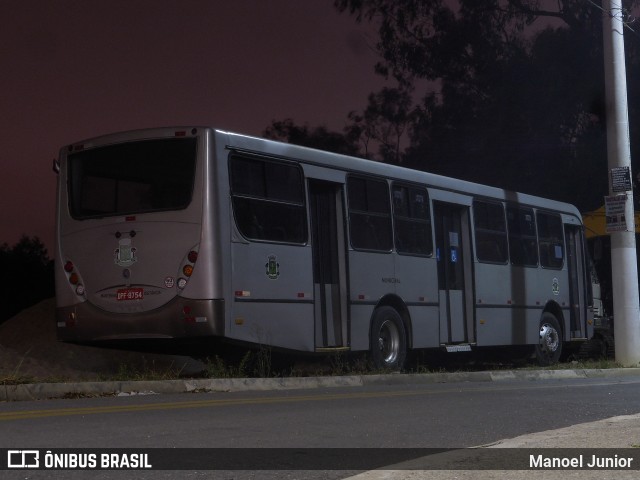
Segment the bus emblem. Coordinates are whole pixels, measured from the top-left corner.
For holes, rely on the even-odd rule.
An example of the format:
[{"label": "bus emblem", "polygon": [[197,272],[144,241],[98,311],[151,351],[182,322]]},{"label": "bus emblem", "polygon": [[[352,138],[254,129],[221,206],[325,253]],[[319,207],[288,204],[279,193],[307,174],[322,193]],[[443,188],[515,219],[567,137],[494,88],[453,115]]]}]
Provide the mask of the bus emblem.
[{"label": "bus emblem", "polygon": [[130,237],[125,239],[119,239],[119,247],[114,252],[114,260],[116,264],[122,267],[126,267],[131,265],[137,262],[136,252],[137,250],[136,248],[131,246],[131,241]]},{"label": "bus emblem", "polygon": [[279,264],[275,255],[268,256],[268,261],[265,265],[268,278],[273,279],[277,279],[280,273],[279,270]]}]

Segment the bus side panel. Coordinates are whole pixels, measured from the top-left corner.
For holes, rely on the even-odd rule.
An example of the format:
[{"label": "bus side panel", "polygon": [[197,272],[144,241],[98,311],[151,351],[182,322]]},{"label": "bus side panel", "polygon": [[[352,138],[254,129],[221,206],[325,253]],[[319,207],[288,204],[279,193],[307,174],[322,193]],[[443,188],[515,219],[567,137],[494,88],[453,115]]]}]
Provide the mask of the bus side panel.
[{"label": "bus side panel", "polygon": [[537,340],[540,316],[545,303],[539,284],[539,272],[538,268],[514,267],[508,268],[503,265],[495,265],[483,263],[476,263],[475,269],[476,281],[476,314],[477,346],[534,344]]},{"label": "bus side panel", "polygon": [[482,346],[511,344],[513,341],[511,323],[511,307],[507,301],[511,296],[511,287],[508,266],[483,263],[477,262],[475,266],[476,306],[476,319],[477,345]]},{"label": "bus side panel", "polygon": [[378,253],[350,250],[349,255],[349,289],[351,308],[351,344],[352,350],[368,350],[371,318],[375,307],[384,296],[396,293],[397,280],[395,275],[394,256],[389,253]]},{"label": "bus side panel", "polygon": [[433,306],[409,306],[408,308],[412,323],[412,348],[435,348],[439,346],[439,310],[437,305]]},{"label": "bus side panel", "polygon": [[231,308],[231,319],[227,336],[232,339],[304,351],[314,351],[314,323],[311,249],[308,247],[254,242],[252,243],[233,243],[231,250],[233,266],[232,279],[233,304]]},{"label": "bus side panel", "polygon": [[350,308],[351,342],[351,351],[364,351],[369,350],[370,323],[375,306],[370,304],[351,304]]},{"label": "bus side panel", "polygon": [[410,313],[412,337],[412,348],[439,347],[439,321],[437,267],[435,258],[431,258],[403,255],[397,255],[396,260],[397,283],[396,290],[398,295],[408,307]]},{"label": "bus side panel", "polygon": [[[539,276],[538,288],[541,299],[541,303],[543,306],[551,303],[555,303],[560,307],[563,317],[557,319],[563,330],[563,340],[566,341],[570,340],[570,284],[568,276],[568,270],[565,261],[565,265],[562,270],[544,269],[540,269]],[[538,342],[539,333],[536,329],[532,336],[531,343]]]}]

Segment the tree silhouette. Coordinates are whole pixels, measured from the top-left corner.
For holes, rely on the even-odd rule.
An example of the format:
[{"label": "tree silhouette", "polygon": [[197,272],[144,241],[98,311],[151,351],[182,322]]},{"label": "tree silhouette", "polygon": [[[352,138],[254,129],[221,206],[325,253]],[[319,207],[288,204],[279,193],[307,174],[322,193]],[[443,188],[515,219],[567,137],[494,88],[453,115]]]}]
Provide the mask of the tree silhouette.
[{"label": "tree silhouette", "polygon": [[[410,167],[571,202],[585,211],[599,206],[607,190],[607,173],[602,38],[602,20],[604,13],[595,3],[578,0],[543,2],[536,0],[467,0],[451,1],[335,0],[336,7],[355,16],[357,21],[370,21],[378,24],[380,60],[376,67],[378,73],[395,79],[402,88],[424,92],[418,96],[406,131],[411,138],[400,162]],[[630,79],[639,75],[638,34],[627,35],[627,69]],[[639,127],[637,102],[633,102],[637,82],[630,81],[629,101],[632,138]],[[626,3],[629,9],[639,4],[638,0]],[[632,158],[639,147],[632,145]]]},{"label": "tree silhouette", "polygon": [[[537,0],[429,0],[334,0],[337,10],[351,14],[359,21],[372,21],[378,26],[377,50],[381,56],[375,71],[397,82],[397,88],[386,88],[369,96],[368,103],[362,110],[349,113],[347,126],[342,134],[333,132],[321,142],[317,141],[326,130],[295,126],[290,120],[281,123],[273,138],[350,154],[354,146],[359,148],[360,156],[573,203],[584,212],[597,208],[607,193],[607,169],[602,32],[603,12],[596,3],[579,0],[544,2]],[[626,38],[631,139],[640,138],[640,102],[634,101],[640,93],[640,57],[640,35],[632,32]],[[632,142],[632,160],[638,157],[640,146]],[[640,0],[626,2],[628,8],[636,8]],[[349,150],[336,149],[341,144],[349,144]]]},{"label": "tree silhouette", "polygon": [[45,245],[36,237],[30,238],[24,234],[12,248],[6,243],[0,245],[0,323],[10,318],[23,309],[28,307],[43,299],[54,296],[53,261],[49,259]]},{"label": "tree silhouette", "polygon": [[296,125],[292,119],[284,119],[286,120],[275,121],[262,133],[265,138],[328,151],[348,155],[359,155],[358,139],[352,135],[348,135],[336,132],[331,132],[324,126],[311,128],[307,125]]}]

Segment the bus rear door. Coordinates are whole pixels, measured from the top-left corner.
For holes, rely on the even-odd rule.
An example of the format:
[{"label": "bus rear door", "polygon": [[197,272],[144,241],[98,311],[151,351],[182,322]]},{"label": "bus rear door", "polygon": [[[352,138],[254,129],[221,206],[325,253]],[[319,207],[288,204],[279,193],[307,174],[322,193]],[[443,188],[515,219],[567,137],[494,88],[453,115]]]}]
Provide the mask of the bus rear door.
[{"label": "bus rear door", "polygon": [[472,296],[472,286],[470,245],[469,212],[466,206],[438,202],[434,202],[434,212],[436,243],[436,254],[438,266],[439,299],[440,309],[440,344],[449,344],[471,343],[475,341],[473,322],[473,313],[469,300]]},{"label": "bus rear door", "polygon": [[309,180],[309,188],[313,258],[315,337],[316,350],[331,349],[348,346],[347,334],[346,277],[346,263],[342,185],[325,181]]}]

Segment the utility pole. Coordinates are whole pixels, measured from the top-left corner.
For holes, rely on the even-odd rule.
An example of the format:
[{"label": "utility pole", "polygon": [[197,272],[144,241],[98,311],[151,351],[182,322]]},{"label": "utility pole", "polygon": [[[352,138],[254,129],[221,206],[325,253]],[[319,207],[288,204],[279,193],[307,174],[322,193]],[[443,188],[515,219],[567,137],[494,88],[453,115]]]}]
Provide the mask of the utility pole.
[{"label": "utility pole", "polygon": [[630,147],[627,101],[626,75],[623,32],[624,28],[622,0],[603,0],[604,19],[603,24],[606,102],[607,150],[610,173],[609,180],[610,197],[616,196],[624,206],[624,225],[619,231],[611,231],[611,250],[615,351],[615,360],[624,366],[637,366],[640,362],[640,310],[634,216],[633,190],[627,183],[628,189],[616,179],[628,175],[632,179],[631,170]]}]

